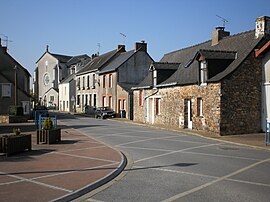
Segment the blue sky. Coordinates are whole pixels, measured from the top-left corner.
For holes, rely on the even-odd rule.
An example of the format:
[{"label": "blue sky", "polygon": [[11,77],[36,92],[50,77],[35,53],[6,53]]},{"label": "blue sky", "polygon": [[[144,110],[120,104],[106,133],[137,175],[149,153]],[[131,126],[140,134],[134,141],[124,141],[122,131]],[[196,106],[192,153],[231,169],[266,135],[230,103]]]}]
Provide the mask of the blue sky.
[{"label": "blue sky", "polygon": [[55,53],[69,55],[92,54],[98,51],[98,42],[100,45],[100,54],[104,53],[116,48],[118,44],[123,44],[123,37],[120,33],[126,34],[125,43],[127,50],[133,49],[136,41],[145,40],[148,44],[148,51],[154,60],[159,61],[165,53],[173,51],[211,39],[211,33],[216,26],[222,26],[223,22],[216,15],[222,16],[229,21],[226,25],[226,30],[234,34],[253,29],[255,29],[255,18],[265,15],[270,16],[270,0],[202,0],[185,1],[179,0],[62,0],[0,0],[0,36],[2,39],[2,45],[6,45],[3,41],[5,34],[11,42],[8,43],[9,53],[26,68],[32,75],[36,66],[36,62],[44,52],[48,43],[50,52]]}]

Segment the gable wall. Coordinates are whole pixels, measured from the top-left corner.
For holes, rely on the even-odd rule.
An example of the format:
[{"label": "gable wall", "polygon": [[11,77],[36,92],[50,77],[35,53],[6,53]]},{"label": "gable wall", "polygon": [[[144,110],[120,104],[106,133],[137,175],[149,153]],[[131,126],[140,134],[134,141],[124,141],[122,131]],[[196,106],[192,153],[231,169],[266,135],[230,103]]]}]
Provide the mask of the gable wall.
[{"label": "gable wall", "polygon": [[221,121],[221,134],[225,135],[228,134],[234,134],[253,133],[260,132],[261,128],[261,91],[262,73],[260,60],[255,58],[254,51],[248,57],[232,75],[222,81],[222,86]]},{"label": "gable wall", "polygon": [[146,52],[142,51],[137,51],[128,61],[121,65],[118,69],[118,74],[119,76],[118,81],[121,83],[126,83],[137,84],[143,80],[148,73],[148,71],[149,67],[152,62],[152,60]]},{"label": "gable wall", "polygon": [[[58,60],[57,60],[49,54],[47,53],[38,61],[37,65],[38,71],[38,93],[39,97],[43,97],[41,98],[43,99],[45,92],[49,90],[53,85],[52,81],[54,80],[53,75],[53,69],[57,64],[58,66]],[[48,73],[50,77],[50,81],[49,85],[45,86],[43,80],[44,74],[47,72],[49,72]],[[46,70],[45,62],[48,61],[47,71]],[[57,75],[54,76],[57,77]],[[57,87],[58,89],[58,86]],[[58,106],[58,103],[57,104]]]}]

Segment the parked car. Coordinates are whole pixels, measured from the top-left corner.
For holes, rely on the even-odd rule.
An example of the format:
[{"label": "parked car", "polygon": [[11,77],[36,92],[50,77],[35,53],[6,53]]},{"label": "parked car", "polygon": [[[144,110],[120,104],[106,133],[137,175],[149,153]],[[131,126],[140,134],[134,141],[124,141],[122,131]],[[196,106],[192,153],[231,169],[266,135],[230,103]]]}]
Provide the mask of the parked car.
[{"label": "parked car", "polygon": [[97,108],[96,109],[95,114],[95,118],[103,118],[101,119],[108,118],[114,118],[116,115],[115,110],[114,112],[111,108],[107,107],[99,107]]}]

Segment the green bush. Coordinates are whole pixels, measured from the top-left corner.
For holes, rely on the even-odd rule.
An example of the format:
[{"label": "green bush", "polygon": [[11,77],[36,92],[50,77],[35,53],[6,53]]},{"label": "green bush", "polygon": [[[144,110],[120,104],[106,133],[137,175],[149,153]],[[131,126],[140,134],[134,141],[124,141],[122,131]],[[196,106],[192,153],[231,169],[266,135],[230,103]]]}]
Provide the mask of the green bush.
[{"label": "green bush", "polygon": [[9,115],[22,116],[23,116],[23,107],[19,106],[18,106],[13,105],[9,107]]}]

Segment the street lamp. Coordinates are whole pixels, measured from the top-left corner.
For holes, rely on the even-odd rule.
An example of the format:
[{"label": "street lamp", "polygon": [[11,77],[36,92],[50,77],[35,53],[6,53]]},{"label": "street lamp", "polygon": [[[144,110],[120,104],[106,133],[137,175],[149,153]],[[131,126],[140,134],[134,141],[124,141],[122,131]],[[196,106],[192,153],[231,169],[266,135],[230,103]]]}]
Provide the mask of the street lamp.
[{"label": "street lamp", "polygon": [[14,70],[15,70],[14,73],[15,73],[14,78],[14,88],[15,88],[14,92],[15,106],[17,106],[17,65],[15,65]]}]

